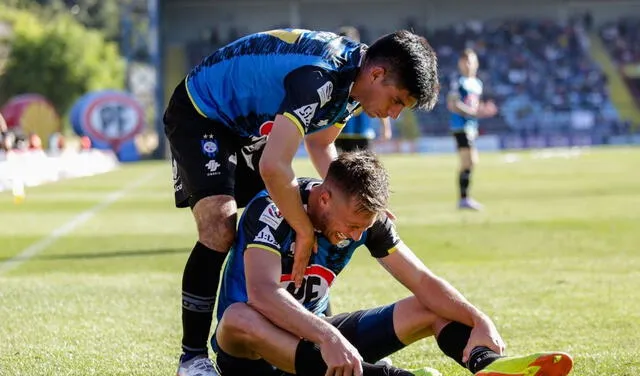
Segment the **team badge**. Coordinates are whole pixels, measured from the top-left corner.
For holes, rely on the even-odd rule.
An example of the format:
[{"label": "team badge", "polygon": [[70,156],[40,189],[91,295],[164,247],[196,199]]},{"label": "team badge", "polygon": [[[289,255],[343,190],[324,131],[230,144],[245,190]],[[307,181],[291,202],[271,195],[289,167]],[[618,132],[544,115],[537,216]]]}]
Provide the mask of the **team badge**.
[{"label": "team badge", "polygon": [[213,135],[204,135],[203,139],[201,140],[201,144],[202,152],[207,156],[211,158],[215,157],[218,151],[218,147],[217,142],[213,137]]},{"label": "team badge", "polygon": [[337,249],[338,248],[344,248],[348,246],[351,242],[351,240],[349,239],[344,239],[340,241],[336,244]]}]

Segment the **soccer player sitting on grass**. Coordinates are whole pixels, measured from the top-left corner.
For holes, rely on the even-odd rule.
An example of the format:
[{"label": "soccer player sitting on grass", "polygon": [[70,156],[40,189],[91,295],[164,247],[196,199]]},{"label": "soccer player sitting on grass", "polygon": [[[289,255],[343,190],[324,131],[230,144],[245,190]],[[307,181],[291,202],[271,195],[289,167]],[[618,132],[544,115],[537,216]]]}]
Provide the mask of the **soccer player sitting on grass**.
[{"label": "soccer player sitting on grass", "polygon": [[[572,357],[562,352],[539,353],[521,357],[503,357],[504,343],[491,319],[468,301],[450,284],[433,274],[400,239],[392,223],[384,214],[389,196],[388,174],[373,153],[364,151],[343,154],[330,164],[325,180],[299,179],[302,200],[318,236],[318,252],[311,257],[302,286],[297,289],[291,279],[295,234],[265,190],[249,203],[240,220],[236,239],[224,272],[218,303],[218,326],[211,341],[222,376],[252,376],[292,374],[312,376],[317,375],[431,375],[429,368],[410,371],[386,365],[374,365],[376,361],[422,338],[433,336],[444,353],[476,375],[491,376],[511,375],[546,376],[565,376],[572,368]],[[330,286],[360,245],[364,245],[385,269],[412,292],[412,296],[385,306],[327,317],[321,314],[325,310]]]}]

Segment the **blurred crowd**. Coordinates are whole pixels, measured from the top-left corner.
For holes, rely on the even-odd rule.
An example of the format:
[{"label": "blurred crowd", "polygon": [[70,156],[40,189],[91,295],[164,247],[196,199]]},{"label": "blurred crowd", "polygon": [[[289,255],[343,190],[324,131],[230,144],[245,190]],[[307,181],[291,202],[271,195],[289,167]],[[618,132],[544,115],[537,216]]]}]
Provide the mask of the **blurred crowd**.
[{"label": "blurred crowd", "polygon": [[465,48],[472,48],[478,53],[480,64],[479,78],[484,82],[484,97],[495,100],[500,109],[500,116],[494,119],[483,121],[484,132],[495,133],[518,131],[541,133],[558,130],[585,129],[594,126],[611,126],[619,120],[617,113],[609,98],[606,75],[591,58],[588,51],[590,41],[583,22],[560,23],[549,20],[511,20],[493,22],[467,22],[432,32],[429,39],[439,54],[443,90],[440,104],[433,115],[422,117],[422,122],[430,133],[446,132],[446,121],[447,113],[444,100],[450,82],[456,75],[456,63],[459,51]]},{"label": "blurred crowd", "polygon": [[617,22],[611,22],[607,23],[600,28],[600,35],[611,55],[619,64],[640,63],[640,17],[634,18],[626,18],[622,19]]},{"label": "blurred crowd", "polygon": [[[538,134],[579,131],[612,135],[628,132],[631,126],[630,122],[620,118],[610,98],[606,75],[590,55],[590,32],[593,28],[593,17],[587,13],[562,22],[540,19],[514,19],[502,21],[467,21],[443,29],[429,30],[414,22],[408,22],[407,27],[426,36],[438,53],[442,88],[439,103],[433,112],[418,114],[422,134],[443,135],[448,133],[448,112],[446,108],[446,97],[451,82],[457,75],[457,61],[459,52],[466,48],[474,48],[480,60],[479,78],[484,82],[484,98],[495,101],[500,110],[499,116],[482,121],[481,128],[482,133],[501,134],[511,133]],[[622,19],[618,22],[606,24],[600,30],[600,34],[613,57],[620,62],[640,61],[640,19]],[[217,37],[203,43],[194,42],[188,49],[193,64],[214,49],[226,43]],[[365,27],[359,27],[363,42],[371,42],[373,38]]]}]

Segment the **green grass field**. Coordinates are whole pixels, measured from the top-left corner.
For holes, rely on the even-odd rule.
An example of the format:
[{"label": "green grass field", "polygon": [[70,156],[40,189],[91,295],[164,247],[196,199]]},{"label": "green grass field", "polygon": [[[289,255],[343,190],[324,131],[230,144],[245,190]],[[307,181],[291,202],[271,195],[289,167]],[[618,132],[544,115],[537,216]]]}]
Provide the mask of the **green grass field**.
[{"label": "green grass field", "polygon": [[[393,193],[391,209],[396,213],[399,233],[430,268],[447,279],[494,319],[508,345],[509,353],[518,354],[544,350],[564,350],[575,356],[574,376],[640,376],[640,149],[591,149],[569,158],[558,156],[550,158],[534,153],[483,155],[473,186],[474,195],[488,207],[482,214],[456,211],[455,156],[384,156],[385,163],[390,171]],[[124,167],[112,173],[28,189],[26,202],[15,206],[10,193],[0,193],[0,375],[173,375],[180,349],[180,289],[183,266],[197,234],[188,211],[173,209],[170,165],[166,163],[143,163]],[[390,302],[408,293],[361,250],[338,280],[333,295],[334,311],[346,311]],[[431,338],[412,345],[392,357],[396,365],[411,367],[430,365],[451,376],[470,375],[441,353]],[[299,160],[296,168],[300,175],[312,174],[309,161]]]}]

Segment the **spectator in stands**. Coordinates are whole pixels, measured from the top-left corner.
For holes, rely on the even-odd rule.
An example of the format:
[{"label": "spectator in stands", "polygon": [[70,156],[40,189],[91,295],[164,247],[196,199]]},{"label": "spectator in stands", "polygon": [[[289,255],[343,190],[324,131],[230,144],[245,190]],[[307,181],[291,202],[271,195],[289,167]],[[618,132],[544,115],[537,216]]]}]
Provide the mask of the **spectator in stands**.
[{"label": "spectator in stands", "polygon": [[31,150],[42,150],[43,148],[42,141],[39,135],[35,133],[31,133],[28,138],[28,149]]},{"label": "spectator in stands", "polygon": [[6,122],[4,118],[0,112],[0,135],[4,135],[8,131],[8,127]]},{"label": "spectator in stands", "polygon": [[10,132],[5,132],[2,138],[2,144],[0,145],[0,149],[5,152],[9,152],[10,151],[14,148],[15,140],[15,136],[14,134]]},{"label": "spectator in stands", "polygon": [[80,151],[87,151],[91,149],[92,145],[91,139],[87,136],[82,136],[80,139]]},{"label": "spectator in stands", "polygon": [[[501,110],[499,115],[483,122],[483,130],[488,133],[506,133],[512,131],[523,131],[523,127],[537,123],[541,124],[541,133],[555,133],[574,110],[592,112],[594,116],[604,114],[611,105],[607,88],[606,77],[587,52],[588,36],[582,26],[538,19],[524,19],[520,20],[462,23],[455,26],[436,30],[430,38],[438,52],[442,86],[446,88],[452,80],[456,80],[456,54],[451,52],[471,47],[476,50],[480,63],[484,68],[477,77],[486,83],[483,89],[485,95],[495,99]],[[421,115],[420,123],[429,134],[444,134],[449,114],[442,96],[434,112]],[[626,27],[627,33],[634,28]],[[612,41],[606,45],[616,45]]]}]

